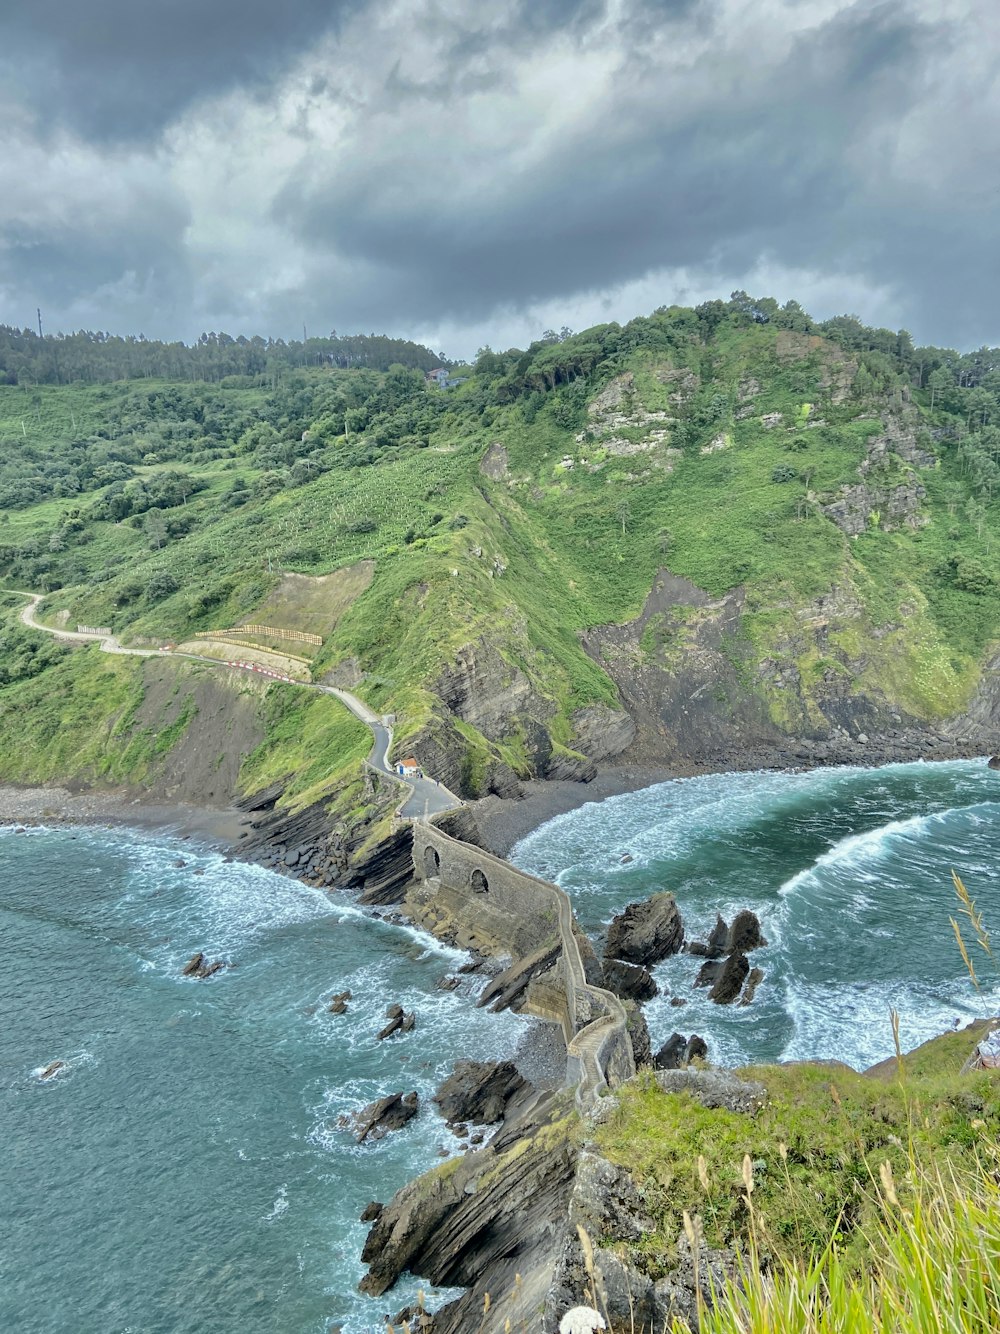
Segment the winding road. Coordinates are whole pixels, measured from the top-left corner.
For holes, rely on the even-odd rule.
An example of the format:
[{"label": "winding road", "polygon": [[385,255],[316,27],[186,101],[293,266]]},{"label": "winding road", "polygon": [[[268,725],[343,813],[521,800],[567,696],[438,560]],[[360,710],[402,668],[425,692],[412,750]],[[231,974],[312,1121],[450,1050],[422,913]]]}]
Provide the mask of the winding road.
[{"label": "winding road", "polygon": [[[348,691],[335,687],[303,682],[291,682],[299,687],[334,696],[373,732],[374,743],[367,762],[372,769],[400,784],[410,793],[397,809],[397,815],[402,819],[427,820],[463,805],[462,801],[435,779],[424,777],[403,780],[393,769],[390,758],[393,741],[392,728],[362,700]],[[27,602],[18,617],[25,626],[71,644],[98,643],[102,651],[112,654],[143,657],[179,657],[233,670],[232,665],[195,654],[182,653],[169,649],[140,649],[123,647],[114,635],[106,636],[89,632],[61,630],[44,624],[37,619],[37,610],[45,595],[18,589],[4,589],[0,591],[26,598]]]}]

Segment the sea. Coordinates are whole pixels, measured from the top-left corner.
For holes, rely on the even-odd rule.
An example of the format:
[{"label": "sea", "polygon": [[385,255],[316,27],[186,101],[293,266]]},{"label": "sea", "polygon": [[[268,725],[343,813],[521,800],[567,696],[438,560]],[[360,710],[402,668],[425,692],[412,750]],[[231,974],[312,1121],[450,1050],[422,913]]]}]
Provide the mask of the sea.
[{"label": "sea", "polygon": [[[8,827],[0,835],[0,1331],[22,1334],[257,1334],[373,1334],[422,1287],[411,1279],[376,1301],[358,1294],[363,1207],[461,1148],[433,1109],[432,1093],[458,1058],[502,1059],[515,1053],[530,1020],[475,1008],[476,979],[451,992],[437,987],[465,958],[421,932],[364,913],[345,894],[320,891],[181,839],[117,829]],[[746,906],[758,913],[768,944],[752,956],[765,977],[749,1007],[717,1007],[693,983],[699,960],[682,954],[655,966],[660,995],[645,1007],[655,1048],[675,1031],[700,1032],[717,1064],[832,1057],[863,1068],[892,1054],[892,1010],[906,1047],[997,1008],[1000,980],[983,950],[971,945],[982,991],[972,988],[948,919],[960,916],[951,873],[960,875],[990,926],[1000,921],[1000,774],[976,760],[783,773],[724,774],[678,780],[585,806],[551,820],[516,845],[512,861],[565,887],[584,926],[596,934],[626,904],[663,889],[675,894],[691,939]],[[422,1111],[404,1130],[359,1146],[341,1119],[386,1093],[417,1090]],[[416,1013],[413,1032],[377,1043],[390,1001]],[[206,980],[182,977],[182,965],[197,951],[232,964]],[[346,1015],[328,1013],[329,998],[348,988],[353,994]],[[423,1287],[432,1308],[451,1295]]]}]

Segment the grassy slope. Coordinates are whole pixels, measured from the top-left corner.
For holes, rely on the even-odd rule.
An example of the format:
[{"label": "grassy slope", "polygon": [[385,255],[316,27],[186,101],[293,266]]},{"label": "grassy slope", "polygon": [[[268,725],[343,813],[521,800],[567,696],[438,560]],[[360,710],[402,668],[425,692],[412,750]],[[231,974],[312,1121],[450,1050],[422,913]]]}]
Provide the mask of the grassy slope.
[{"label": "grassy slope", "polygon": [[[948,557],[974,557],[1000,577],[988,538],[1000,515],[991,504],[984,534],[955,513],[955,493],[968,494],[952,450],[940,449],[937,466],[921,473],[930,522],[918,531],[885,532],[876,524],[850,542],[815,505],[852,482],[886,401],[832,403],[824,387],[833,355],[828,344],[789,355],[776,329],[722,327],[708,347],[692,340],[670,352],[640,348],[583,383],[503,404],[474,379],[450,395],[423,448],[406,442],[380,450],[377,463],[358,466],[343,439],[330,445],[332,468],[316,480],[228,510],[219,501],[238,477],[252,487],[260,471],[233,450],[189,468],[209,484],[183,506],[192,531],[152,551],[139,523],[89,522],[57,561],[85,577],[52,593],[48,611],[69,610],[71,620],[111,624],[127,637],[172,638],[232,624],[262,604],[282,567],[317,574],[369,557],[376,560],[375,580],[342,617],[318,658],[319,669],[354,656],[369,675],[362,691],[374,706],[397,712],[402,740],[419,729],[435,704],[428,687],[459,646],[486,635],[552,705],[552,738],[568,743],[573,709],[597,701],[615,703],[614,686],[580,649],[577,634],[587,626],[636,616],[662,563],[716,595],[744,583],[748,596],[747,632],[757,657],[793,657],[807,687],[836,664],[801,637],[797,614],[836,584],[860,600],[863,610],[835,647],[859,662],[860,682],[919,718],[937,719],[961,708],[976,681],[981,655],[1000,625],[998,584],[978,594],[962,590],[940,572]],[[586,402],[623,369],[635,375],[635,402],[649,411],[667,411],[671,446],[687,419],[695,422],[666,469],[655,466],[656,451],[619,458],[606,450],[599,430],[579,444],[575,436],[588,425]],[[35,389],[26,429],[67,435],[87,411],[95,421],[117,387]],[[0,541],[45,540],[82,501],[74,496],[11,512],[0,526]],[[480,475],[479,460],[494,439],[509,451],[510,476],[496,483]],[[0,394],[0,427],[18,431],[24,392]],[[701,383],[679,406],[670,372],[688,366]],[[158,570],[173,575],[179,590],[155,602],[144,589]],[[748,415],[740,415],[740,387],[751,376],[760,384]],[[502,753],[517,767],[522,761],[515,735]],[[481,758],[490,749],[474,732],[465,740]],[[897,461],[882,482],[894,483],[907,473]],[[763,414],[782,413],[780,427],[765,429]],[[776,721],[783,721],[780,691],[770,701]],[[722,436],[726,448],[705,454],[702,447]],[[794,473],[788,481],[773,480],[782,467]],[[262,390],[220,391],[261,398]],[[247,771],[264,782],[265,767]]]},{"label": "grassy slope", "polygon": [[670,1262],[683,1229],[683,1212],[701,1217],[707,1243],[717,1246],[747,1240],[749,1220],[741,1170],[745,1154],[754,1164],[756,1227],[771,1255],[791,1260],[821,1251],[833,1237],[855,1268],[864,1261],[877,1215],[876,1191],[881,1163],[889,1161],[903,1197],[913,1156],[924,1174],[972,1169],[1000,1130],[1000,1091],[991,1071],[958,1076],[977,1039],[967,1032],[944,1035],[904,1059],[904,1078],[895,1070],[882,1079],[858,1075],[848,1069],[805,1064],[751,1068],[744,1074],[765,1084],[767,1105],[755,1117],[702,1106],[686,1095],[664,1093],[649,1074],[623,1088],[615,1112],[597,1131],[598,1145],[609,1158],[629,1167],[656,1227],[635,1246],[632,1258],[655,1276]]}]

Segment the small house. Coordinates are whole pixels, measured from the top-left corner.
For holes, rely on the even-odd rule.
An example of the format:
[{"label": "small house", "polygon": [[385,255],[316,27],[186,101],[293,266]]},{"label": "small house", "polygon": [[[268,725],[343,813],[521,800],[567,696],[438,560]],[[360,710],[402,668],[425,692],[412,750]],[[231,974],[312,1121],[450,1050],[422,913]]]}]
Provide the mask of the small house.
[{"label": "small house", "polygon": [[419,765],[415,758],[410,757],[397,762],[395,766],[397,774],[404,778],[416,778],[419,774]]},{"label": "small house", "polygon": [[426,379],[443,387],[444,387],[449,378],[449,371],[445,368],[436,368],[426,372]]}]

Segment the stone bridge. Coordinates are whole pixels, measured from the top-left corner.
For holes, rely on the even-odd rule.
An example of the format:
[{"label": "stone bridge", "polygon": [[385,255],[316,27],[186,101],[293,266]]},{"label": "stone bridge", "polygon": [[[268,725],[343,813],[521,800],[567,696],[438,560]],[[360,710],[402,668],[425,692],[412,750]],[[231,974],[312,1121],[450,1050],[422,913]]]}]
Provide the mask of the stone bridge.
[{"label": "stone bridge", "polygon": [[636,1073],[624,1006],[615,994],[587,982],[569,898],[560,887],[530,875],[482,849],[453,838],[427,821],[413,822],[413,868],[418,881],[431,882],[455,903],[472,909],[498,939],[509,940],[512,955],[529,958],[549,945],[559,948],[549,990],[557,993],[557,1004],[544,1012],[561,1022],[567,1049],[567,1086],[576,1086],[578,1107],[586,1111],[603,1090],[614,1087]]}]

